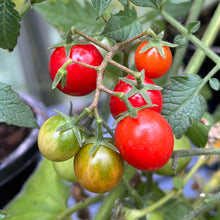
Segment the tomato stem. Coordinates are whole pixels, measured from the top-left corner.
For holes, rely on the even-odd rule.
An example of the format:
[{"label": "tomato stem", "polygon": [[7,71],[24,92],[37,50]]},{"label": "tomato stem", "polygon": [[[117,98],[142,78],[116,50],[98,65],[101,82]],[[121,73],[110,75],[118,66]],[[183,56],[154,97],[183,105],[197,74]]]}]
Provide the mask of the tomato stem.
[{"label": "tomato stem", "polygon": [[127,40],[120,43],[119,44],[119,48],[123,47],[128,44],[146,35],[152,35],[152,34],[153,33],[155,34],[153,34],[155,36],[157,35],[154,33],[153,30],[149,28],[150,29],[148,29],[137,35]]},{"label": "tomato stem", "polygon": [[[220,26],[220,3],[211,19],[207,28],[201,40],[202,44],[203,42],[205,46],[210,47],[214,41],[219,32]],[[201,65],[205,58],[205,54],[201,49],[197,49],[192,57],[185,70],[186,73],[197,73]]]},{"label": "tomato stem", "polygon": [[200,40],[194,35],[188,32],[187,28],[186,28],[171,16],[166,12],[162,10],[161,9],[160,13],[166,20],[168,22],[174,27],[181,33],[189,40],[193,43],[204,53],[214,62],[218,65],[220,65],[220,57],[216,54],[209,48]]},{"label": "tomato stem", "polygon": [[132,188],[129,183],[126,177],[127,176],[123,176],[123,180],[127,189],[129,190],[127,191],[131,194],[132,198],[133,196],[136,202],[138,207],[141,208],[143,207],[143,202],[141,198],[135,189]]},{"label": "tomato stem", "polygon": [[91,69],[97,70],[99,66],[94,66],[81,62],[74,60],[72,60],[72,63],[74,63],[87,67]]},{"label": "tomato stem", "polygon": [[85,38],[91,42],[97,45],[103,49],[107,51],[111,51],[111,47],[108,46],[96,40],[90,36],[80,30],[76,29],[75,27],[71,27],[71,30],[72,34],[76,34],[75,33]]},{"label": "tomato stem", "polygon": [[[186,53],[188,46],[188,39],[186,43],[183,47],[179,48],[177,48],[173,59],[172,65],[169,72],[169,75],[174,75],[178,74],[178,71],[182,63],[184,56]],[[198,18],[204,2],[204,0],[195,0],[193,3],[192,7],[189,13],[189,15],[186,21],[185,25],[186,25],[193,21],[197,20],[197,18]]]},{"label": "tomato stem", "polygon": [[97,138],[98,140],[102,140],[103,138],[103,134],[102,130],[103,126],[103,121],[99,116],[97,108],[94,109],[96,119],[97,127]]},{"label": "tomato stem", "polygon": [[192,148],[194,149],[184,150],[179,150],[173,151],[172,158],[177,157],[179,158],[192,156],[209,155],[220,155],[220,149],[218,148]]},{"label": "tomato stem", "polygon": [[[151,212],[155,210],[166,203],[168,201],[175,196],[175,197],[179,196],[182,192],[182,189],[177,190],[179,189],[174,188],[162,198],[153,204],[146,208],[142,209],[130,209],[130,213],[128,214],[129,218],[131,216],[137,218],[138,218],[142,217]],[[184,184],[186,184],[186,183],[200,167],[205,163],[207,159],[203,156],[199,158],[199,159],[189,172],[185,177],[183,180]]]},{"label": "tomato stem", "polygon": [[132,69],[127,68],[127,67],[120,64],[113,60],[108,60],[108,64],[109,63],[120,69],[126,73],[129,74],[133,75],[134,77],[138,77],[136,76],[140,73],[139,72],[131,70]]},{"label": "tomato stem", "polygon": [[103,200],[105,197],[105,195],[96,195],[98,196],[91,197],[81,202],[79,202],[75,205],[69,208],[59,215],[55,220],[65,220],[67,218],[72,214],[92,204],[101,201],[99,200]]}]

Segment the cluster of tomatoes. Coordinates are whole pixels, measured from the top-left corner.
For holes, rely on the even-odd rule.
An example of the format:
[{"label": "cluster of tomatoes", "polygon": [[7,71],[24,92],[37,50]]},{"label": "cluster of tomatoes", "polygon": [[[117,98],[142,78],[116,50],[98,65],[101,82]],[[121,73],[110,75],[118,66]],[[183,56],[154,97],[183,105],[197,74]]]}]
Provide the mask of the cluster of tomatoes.
[{"label": "cluster of tomatoes", "polygon": [[[104,139],[98,146],[94,152],[91,152],[97,139],[93,137],[85,144],[81,145],[76,133],[76,128],[66,129],[58,129],[72,120],[69,116],[64,117],[60,115],[53,116],[46,121],[40,129],[38,137],[38,143],[39,149],[43,156],[52,161],[53,161],[55,170],[63,179],[73,182],[77,181],[86,189],[95,193],[104,193],[109,191],[115,187],[121,180],[124,170],[124,161],[136,168],[145,171],[153,171],[158,170],[164,166],[169,160],[173,151],[174,139],[171,127],[161,114],[163,103],[161,92],[158,90],[147,90],[146,92],[154,106],[137,111],[137,117],[133,118],[128,115],[117,123],[115,131],[115,143],[111,140]],[[169,47],[162,46],[164,57],[153,47],[143,52],[141,51],[148,42],[144,41],[137,49],[135,55],[135,63],[138,71],[145,70],[145,76],[142,84],[156,85],[151,79],[158,78],[166,74],[170,67],[172,60],[172,56]],[[67,58],[64,46],[56,49],[55,49],[50,58],[49,69],[52,81],[54,81],[59,69],[70,59],[93,66],[98,66],[102,63],[103,59],[102,55],[94,45],[90,44],[73,45]],[[70,63],[66,68],[66,80],[65,85],[58,84],[57,88],[66,94],[74,96],[81,96],[89,94],[96,89],[96,82],[97,74],[96,70],[76,63]],[[116,118],[128,109],[125,103],[119,97],[111,95],[110,100],[110,111],[113,117]],[[137,93],[127,99],[134,108],[143,106],[148,104],[141,94]],[[120,92],[127,94],[132,88],[132,86],[121,79],[115,87],[114,92]],[[119,153],[105,145],[104,142],[109,142],[118,149]],[[82,141],[89,138],[80,130],[77,131],[82,137]],[[125,77],[132,82],[137,82],[133,76]]]},{"label": "cluster of tomatoes", "polygon": [[[151,101],[156,106],[137,111],[137,117],[133,118],[128,116],[121,120],[117,125],[115,131],[115,141],[117,147],[125,161],[136,168],[145,171],[154,171],[159,169],[167,163],[171,156],[173,151],[174,141],[172,130],[170,126],[160,113],[161,113],[163,105],[163,99],[160,90],[148,90],[146,91]],[[165,57],[162,57],[157,48],[153,47],[143,52],[141,52],[148,43],[146,40],[137,47],[135,54],[135,64],[139,72],[144,70],[145,75],[143,83],[155,85],[155,83],[150,79],[153,79],[161,77],[167,73],[171,65],[172,59],[172,55],[169,47],[163,46],[162,47]],[[110,100],[110,110],[114,118],[127,109],[123,101],[121,101],[117,96],[112,96]],[[148,104],[143,97],[138,92],[132,96],[128,98],[133,107],[140,107]],[[123,81],[119,81],[115,87],[114,91],[128,93],[132,88],[132,86]],[[133,76],[127,76],[126,79],[134,80]]]}]

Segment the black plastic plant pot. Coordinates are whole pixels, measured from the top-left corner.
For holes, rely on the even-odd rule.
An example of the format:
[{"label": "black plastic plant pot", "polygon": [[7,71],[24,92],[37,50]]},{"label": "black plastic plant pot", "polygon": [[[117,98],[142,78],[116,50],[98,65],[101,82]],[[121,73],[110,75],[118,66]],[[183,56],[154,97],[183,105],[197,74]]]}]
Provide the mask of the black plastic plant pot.
[{"label": "black plastic plant pot", "polygon": [[[39,129],[30,129],[27,135],[21,143],[6,157],[0,161],[0,209],[5,205],[18,193],[22,186],[25,181],[28,177],[33,171],[40,159],[40,154],[38,150],[37,143],[37,138]],[[38,100],[30,96],[24,95],[20,95],[21,98],[25,100],[32,109],[38,123],[40,127],[46,119],[45,114],[46,116],[45,106]]]}]

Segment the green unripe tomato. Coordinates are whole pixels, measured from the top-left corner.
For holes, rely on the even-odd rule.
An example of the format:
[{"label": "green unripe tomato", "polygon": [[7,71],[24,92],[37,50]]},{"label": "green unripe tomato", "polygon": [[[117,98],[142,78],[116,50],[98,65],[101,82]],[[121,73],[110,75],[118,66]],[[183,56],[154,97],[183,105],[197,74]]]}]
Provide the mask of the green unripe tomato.
[{"label": "green unripe tomato", "polygon": [[[191,157],[181,157],[183,158],[179,158],[177,165],[177,169],[175,170],[171,168],[172,163],[172,159],[171,159],[160,169],[155,172],[156,174],[163,175],[170,175],[172,176],[177,174],[184,170],[189,163],[191,159]],[[174,136],[174,150],[178,150],[191,149],[191,145],[189,141],[186,136],[182,136],[180,139],[176,139]]]},{"label": "green unripe tomato", "polygon": [[55,162],[63,161],[67,160],[71,158],[77,153],[80,148],[79,144],[73,130],[71,129],[63,131],[57,131],[58,128],[66,123],[66,121],[62,116],[58,115],[54,116],[53,116],[46,121],[44,123],[40,129],[38,136],[38,146],[40,151],[43,156],[52,161],[57,161]]},{"label": "green unripe tomato", "polygon": [[58,176],[64,180],[71,182],[78,182],[76,177],[75,174],[73,165],[74,161],[74,157],[73,157],[70,159],[65,161],[59,162],[53,162],[53,166],[55,171],[58,175]]},{"label": "green unripe tomato", "polygon": [[163,220],[164,219],[162,213],[158,212],[152,212],[148,214],[147,215],[147,220]]}]

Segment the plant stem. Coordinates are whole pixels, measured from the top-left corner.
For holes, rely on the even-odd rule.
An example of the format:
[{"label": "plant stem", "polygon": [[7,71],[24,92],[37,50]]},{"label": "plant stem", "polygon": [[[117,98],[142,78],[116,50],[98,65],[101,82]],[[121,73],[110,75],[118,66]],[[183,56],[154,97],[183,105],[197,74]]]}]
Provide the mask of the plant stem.
[{"label": "plant stem", "polygon": [[125,185],[127,188],[132,197],[134,197],[135,201],[136,201],[137,207],[142,208],[143,206],[143,202],[141,198],[135,189],[134,189],[130,186],[129,182],[125,176],[123,176],[123,180],[125,184]]},{"label": "plant stem", "polygon": [[193,34],[189,33],[187,29],[171,16],[167,13],[165,11],[161,10],[160,13],[167,21],[168,22],[187,38],[189,40],[193,43],[200,49],[215,63],[219,66],[220,66],[220,57],[216,54],[195,36]]},{"label": "plant stem", "polygon": [[[217,206],[220,202],[220,192],[219,192],[216,194],[208,197],[210,198],[206,199],[205,198],[205,203],[204,203],[194,210],[192,211],[188,214],[183,217],[182,220],[193,220],[200,215],[203,214]],[[209,201],[206,201],[207,200]]]},{"label": "plant stem", "polygon": [[106,128],[107,132],[112,136],[113,139],[114,137],[114,133],[112,129],[108,126],[107,122],[103,120],[103,127]]},{"label": "plant stem", "polygon": [[[179,196],[182,192],[182,189],[178,189],[180,190],[174,188],[162,198],[153,204],[149,206],[146,208],[139,210],[135,209],[131,210],[131,215],[137,217],[135,218],[139,218],[142,217],[151,212],[155,210],[166,203],[168,201],[175,196],[175,197]],[[183,180],[184,184],[188,183],[187,182],[194,174],[206,161],[206,160],[205,156],[201,156],[196,163],[192,168],[187,174]]]},{"label": "plant stem", "polygon": [[108,62],[116,67],[120,69],[128,74],[130,74],[134,76],[135,78],[139,73],[140,75],[140,72],[134,71],[128,68],[127,67],[120,64],[113,60],[109,60]]},{"label": "plant stem", "polygon": [[174,189],[168,193],[162,198],[153,204],[146,208],[139,210],[134,210],[134,216],[139,218],[145,216],[149,213],[155,210],[164,204],[172,198],[172,197],[177,196],[180,194],[181,194],[182,190],[178,190]]},{"label": "plant stem", "polygon": [[201,90],[202,88],[209,80],[210,79],[217,73],[220,68],[220,64],[219,66],[216,65],[203,79],[201,84],[198,89]]},{"label": "plant stem", "polygon": [[98,70],[99,66],[94,66],[81,62],[74,60],[72,60],[72,63],[74,63],[87,67],[91,69]]},{"label": "plant stem", "polygon": [[146,173],[147,181],[147,191],[150,192],[152,191],[153,183],[153,172],[148,172]]},{"label": "plant stem", "polygon": [[[188,44],[188,40],[185,46],[181,48],[177,48],[175,53],[171,68],[169,72],[169,75],[176,75],[178,72],[179,68],[181,65],[187,49]],[[193,21],[195,21],[198,17],[199,15],[204,2],[204,0],[195,0],[192,6],[188,17],[186,23],[186,25]]]},{"label": "plant stem", "polygon": [[184,184],[186,184],[190,178],[194,175],[194,172],[195,174],[197,170],[207,162],[207,157],[205,157],[204,155],[200,157],[199,158],[198,160],[195,164],[190,170],[185,177],[183,181]]},{"label": "plant stem", "polygon": [[176,157],[180,158],[185,157],[195,156],[208,155],[220,155],[220,148],[192,148],[194,149],[184,150],[179,150],[173,151],[172,158]]},{"label": "plant stem", "polygon": [[72,34],[76,34],[75,33],[85,38],[91,42],[97,45],[103,49],[107,51],[111,51],[111,47],[108,46],[96,40],[90,36],[80,30],[79,30],[74,27],[72,27],[71,30]]},{"label": "plant stem", "polygon": [[105,195],[96,195],[98,196],[91,197],[81,202],[80,202],[73,206],[69,208],[59,215],[55,220],[64,220],[69,217],[69,216],[75,212],[76,212],[88,206],[101,200],[105,198]]},{"label": "plant stem", "polygon": [[[220,4],[218,4],[218,6],[207,28],[201,40],[207,47],[210,47],[213,43],[219,31],[220,27]],[[201,65],[205,58],[205,53],[199,49],[197,49],[187,66],[185,70],[186,73],[197,73]]]},{"label": "plant stem", "polygon": [[148,29],[143,32],[135,36],[134,37],[120,43],[119,44],[119,48],[123,47],[128,44],[134,41],[135,40],[136,40],[146,35],[150,34],[152,36],[156,36],[156,35],[152,29]]}]

